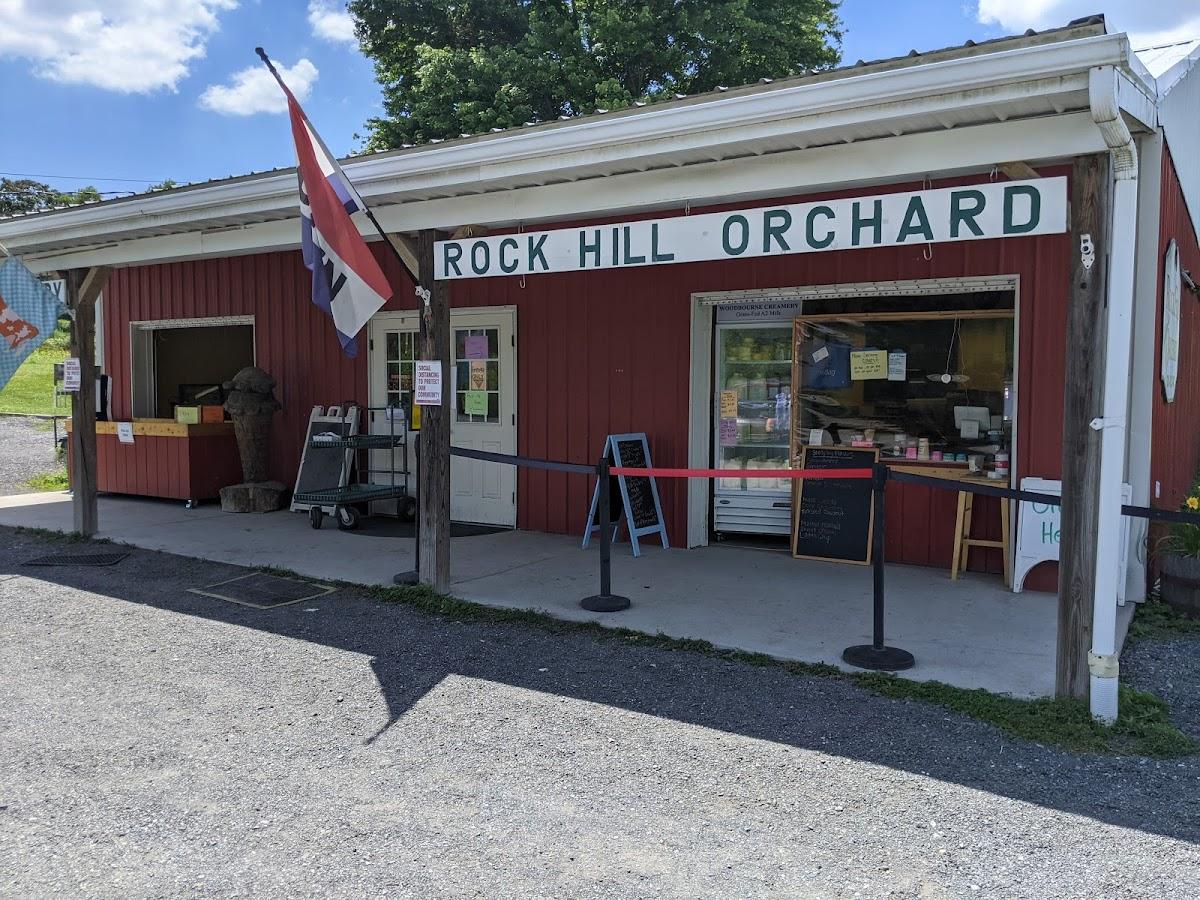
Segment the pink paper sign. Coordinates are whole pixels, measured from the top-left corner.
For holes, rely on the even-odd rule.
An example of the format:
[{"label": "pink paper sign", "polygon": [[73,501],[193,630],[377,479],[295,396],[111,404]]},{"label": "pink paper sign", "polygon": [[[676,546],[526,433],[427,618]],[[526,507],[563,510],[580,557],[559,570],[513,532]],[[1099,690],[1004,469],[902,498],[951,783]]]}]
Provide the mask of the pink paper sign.
[{"label": "pink paper sign", "polygon": [[467,336],[465,339],[465,359],[487,359],[489,355],[488,352],[488,341],[486,336]]},{"label": "pink paper sign", "polygon": [[720,418],[719,435],[720,446],[731,446],[736,445],[738,436],[737,425],[737,420],[734,418]]}]

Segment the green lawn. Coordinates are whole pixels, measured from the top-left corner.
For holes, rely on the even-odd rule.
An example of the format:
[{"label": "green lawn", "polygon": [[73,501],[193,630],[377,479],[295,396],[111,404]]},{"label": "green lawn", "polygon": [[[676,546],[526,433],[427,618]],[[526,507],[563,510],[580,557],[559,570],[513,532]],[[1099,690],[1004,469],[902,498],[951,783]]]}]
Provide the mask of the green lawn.
[{"label": "green lawn", "polygon": [[26,360],[0,392],[0,412],[32,414],[52,414],[67,415],[70,411],[69,398],[61,398],[59,408],[55,409],[53,403],[53,366],[63,360],[68,354],[65,333],[60,329]]}]

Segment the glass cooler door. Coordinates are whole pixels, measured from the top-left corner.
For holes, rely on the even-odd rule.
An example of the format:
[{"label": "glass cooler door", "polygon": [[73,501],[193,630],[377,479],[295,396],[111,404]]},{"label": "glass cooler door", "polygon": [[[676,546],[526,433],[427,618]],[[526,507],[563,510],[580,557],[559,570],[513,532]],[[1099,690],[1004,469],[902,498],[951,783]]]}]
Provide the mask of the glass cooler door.
[{"label": "glass cooler door", "polygon": [[714,441],[715,468],[729,471],[729,475],[716,479],[714,490],[714,531],[786,535],[790,533],[790,482],[784,478],[742,478],[736,472],[745,469],[787,469],[790,417],[791,321],[749,325],[718,325],[714,412],[717,425]]}]

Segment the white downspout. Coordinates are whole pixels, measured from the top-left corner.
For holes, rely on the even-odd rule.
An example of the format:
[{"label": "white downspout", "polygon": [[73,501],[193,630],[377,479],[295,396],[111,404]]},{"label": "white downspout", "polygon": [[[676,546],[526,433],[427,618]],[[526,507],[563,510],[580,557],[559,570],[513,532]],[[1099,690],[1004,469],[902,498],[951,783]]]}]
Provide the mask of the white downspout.
[{"label": "white downspout", "polygon": [[1125,576],[1120,570],[1121,513],[1127,410],[1131,372],[1130,365],[1137,216],[1138,164],[1136,144],[1121,114],[1118,96],[1118,73],[1112,66],[1100,66],[1089,72],[1089,95],[1091,114],[1109,149],[1112,166],[1112,199],[1109,229],[1105,357],[1102,416],[1090,424],[1101,433],[1098,507],[1100,511],[1096,540],[1095,591],[1092,628],[1092,649],[1089,654],[1091,714],[1098,720],[1114,722],[1118,712],[1118,655],[1116,646],[1118,579]]}]

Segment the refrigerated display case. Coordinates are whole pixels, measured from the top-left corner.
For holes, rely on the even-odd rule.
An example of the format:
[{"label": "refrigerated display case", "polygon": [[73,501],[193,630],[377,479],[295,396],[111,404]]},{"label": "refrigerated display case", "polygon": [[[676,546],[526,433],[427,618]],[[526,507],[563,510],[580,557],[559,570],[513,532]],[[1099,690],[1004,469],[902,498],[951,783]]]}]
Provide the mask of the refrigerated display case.
[{"label": "refrigerated display case", "polygon": [[790,315],[774,321],[747,323],[716,323],[716,356],[714,394],[714,467],[731,473],[714,480],[714,532],[775,535],[790,535],[791,486],[788,478],[738,478],[738,469],[787,469],[791,407],[792,324]]}]

